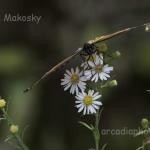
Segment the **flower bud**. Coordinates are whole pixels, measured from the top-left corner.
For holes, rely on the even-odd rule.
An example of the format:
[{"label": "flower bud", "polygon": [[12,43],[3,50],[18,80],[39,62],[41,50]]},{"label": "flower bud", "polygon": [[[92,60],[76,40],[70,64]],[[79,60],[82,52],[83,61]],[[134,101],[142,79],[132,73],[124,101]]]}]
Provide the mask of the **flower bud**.
[{"label": "flower bud", "polygon": [[150,29],[150,23],[145,26],[145,30],[147,33]]},{"label": "flower bud", "polygon": [[102,43],[102,44],[98,46],[100,52],[102,53],[106,53],[108,48],[106,44],[104,43]]},{"label": "flower bud", "polygon": [[120,51],[116,51],[112,53],[112,57],[115,58],[113,59],[120,58],[121,54]]},{"label": "flower bud", "polygon": [[143,129],[145,129],[149,128],[149,122],[147,118],[143,118],[141,121],[141,125]]},{"label": "flower bud", "polygon": [[6,104],[6,101],[4,99],[0,99],[0,108],[4,108]]},{"label": "flower bud", "polygon": [[13,124],[13,125],[10,126],[10,129],[9,129],[12,134],[14,134],[18,132],[19,128],[18,126]]},{"label": "flower bud", "polygon": [[117,84],[118,84],[116,80],[113,80],[108,82],[108,86],[111,87],[117,86]]},{"label": "flower bud", "polygon": [[115,80],[110,80],[112,81],[107,81],[104,85],[100,86],[103,88],[110,87],[114,87],[118,85],[117,81]]}]

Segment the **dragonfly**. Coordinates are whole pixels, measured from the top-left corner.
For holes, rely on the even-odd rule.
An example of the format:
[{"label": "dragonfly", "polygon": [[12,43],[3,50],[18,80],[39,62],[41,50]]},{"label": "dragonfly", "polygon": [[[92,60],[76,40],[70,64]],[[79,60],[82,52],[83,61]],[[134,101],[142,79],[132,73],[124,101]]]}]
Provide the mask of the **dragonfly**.
[{"label": "dragonfly", "polygon": [[47,78],[53,73],[65,65],[69,62],[74,58],[79,55],[83,54],[88,56],[89,54],[89,56],[93,54],[94,52],[95,54],[96,49],[95,44],[102,42],[117,36],[123,34],[124,34],[133,30],[144,27],[150,26],[150,23],[146,23],[141,25],[125,28],[123,29],[113,33],[100,36],[99,36],[94,39],[90,40],[83,45],[83,47],[78,48],[73,54],[61,61],[45,73],[42,75],[40,79],[36,81],[29,87],[24,90],[25,93],[29,91],[39,84],[42,81]]}]

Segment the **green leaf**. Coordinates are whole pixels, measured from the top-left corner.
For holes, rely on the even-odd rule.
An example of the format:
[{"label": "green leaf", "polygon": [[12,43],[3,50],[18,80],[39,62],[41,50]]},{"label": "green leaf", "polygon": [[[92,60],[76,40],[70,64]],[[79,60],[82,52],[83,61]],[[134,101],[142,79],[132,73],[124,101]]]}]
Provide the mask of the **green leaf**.
[{"label": "green leaf", "polygon": [[106,148],[107,144],[107,143],[103,145],[101,150],[104,150]]},{"label": "green leaf", "polygon": [[21,147],[17,145],[16,148],[18,150],[22,150],[22,148]]},{"label": "green leaf", "polygon": [[26,125],[23,130],[22,133],[22,134],[21,138],[24,139],[24,136],[26,131],[30,126],[31,125]]},{"label": "green leaf", "polygon": [[144,146],[142,146],[136,149],[137,150],[144,150]]},{"label": "green leaf", "polygon": [[148,92],[150,92],[150,90],[145,90]]},{"label": "green leaf", "polygon": [[79,124],[80,124],[88,129],[92,131],[94,127],[91,125],[91,126],[84,122],[80,121],[79,120]]},{"label": "green leaf", "polygon": [[7,142],[13,139],[15,137],[11,135],[10,135],[3,141],[6,142]]},{"label": "green leaf", "polygon": [[7,119],[5,118],[0,118],[0,121]]},{"label": "green leaf", "polygon": [[99,122],[102,114],[103,108],[102,108],[99,113]]}]

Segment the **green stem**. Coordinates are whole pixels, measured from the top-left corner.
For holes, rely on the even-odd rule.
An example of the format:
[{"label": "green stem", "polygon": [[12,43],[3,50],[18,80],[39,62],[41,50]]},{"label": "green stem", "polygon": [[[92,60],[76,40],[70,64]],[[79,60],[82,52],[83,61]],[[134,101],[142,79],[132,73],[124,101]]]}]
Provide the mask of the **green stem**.
[{"label": "green stem", "polygon": [[29,148],[24,144],[22,140],[18,134],[15,134],[14,136],[16,139],[19,145],[22,150],[29,150]]},{"label": "green stem", "polygon": [[[18,144],[21,149],[22,150],[29,150],[29,148],[25,145],[20,137],[21,136],[17,133],[11,135],[13,135],[13,136],[16,140]],[[6,120],[7,120],[8,126],[11,126],[13,123],[7,112],[6,113],[5,109],[2,109],[3,115]]]},{"label": "green stem", "polygon": [[99,111],[98,111],[95,116],[95,127],[93,131],[94,138],[95,142],[95,150],[99,150],[100,137],[99,128]]},{"label": "green stem", "polygon": [[[100,118],[102,110],[102,108],[100,111],[99,109],[95,115],[95,126],[93,130],[93,132],[95,143],[95,150],[99,150],[100,141],[100,137],[99,126]],[[96,89],[97,91],[102,93],[101,89],[102,90],[101,85],[103,84],[101,83],[102,84],[97,84]]]}]

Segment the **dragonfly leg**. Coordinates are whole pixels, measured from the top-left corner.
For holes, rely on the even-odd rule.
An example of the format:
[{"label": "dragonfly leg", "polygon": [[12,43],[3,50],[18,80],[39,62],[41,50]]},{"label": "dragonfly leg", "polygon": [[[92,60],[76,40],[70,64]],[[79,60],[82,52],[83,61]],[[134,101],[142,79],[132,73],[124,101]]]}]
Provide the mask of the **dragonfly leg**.
[{"label": "dragonfly leg", "polygon": [[86,54],[81,53],[80,56],[83,62],[85,61],[85,58]]},{"label": "dragonfly leg", "polygon": [[[88,63],[90,59],[90,55],[86,54],[87,53],[84,53],[80,54],[80,55],[82,59],[82,61],[87,63],[88,68],[90,68],[90,67],[89,63]],[[88,58],[85,58],[86,57]]]}]

